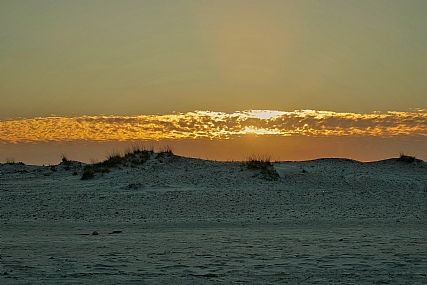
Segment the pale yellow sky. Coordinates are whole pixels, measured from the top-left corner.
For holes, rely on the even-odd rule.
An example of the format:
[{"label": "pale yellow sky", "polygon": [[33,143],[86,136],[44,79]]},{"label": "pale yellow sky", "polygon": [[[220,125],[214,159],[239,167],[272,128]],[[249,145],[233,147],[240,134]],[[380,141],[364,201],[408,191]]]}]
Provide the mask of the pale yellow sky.
[{"label": "pale yellow sky", "polygon": [[427,108],[427,1],[160,1],[0,1],[0,18],[0,119],[22,117],[29,118],[54,114],[67,116],[92,115],[137,115],[206,110],[230,112],[252,109],[270,109],[288,111],[300,109],[330,110],[340,112],[407,111],[411,108]]}]

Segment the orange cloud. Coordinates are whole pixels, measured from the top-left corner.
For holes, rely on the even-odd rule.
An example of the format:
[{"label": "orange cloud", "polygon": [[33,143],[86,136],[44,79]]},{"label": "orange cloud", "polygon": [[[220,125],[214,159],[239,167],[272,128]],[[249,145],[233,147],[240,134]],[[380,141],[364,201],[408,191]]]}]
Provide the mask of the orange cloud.
[{"label": "orange cloud", "polygon": [[290,112],[263,110],[253,110],[230,113],[203,111],[157,115],[127,116],[96,116],[62,117],[58,116],[0,121],[0,142],[9,143],[51,141],[73,141],[77,140],[100,141],[115,140],[119,141],[136,140],[189,139],[203,138],[216,139],[225,139],[248,134],[286,136],[369,136],[382,137],[407,136],[427,136],[427,110],[420,109],[412,112],[394,112],[365,114],[351,113],[340,113],[327,111],[301,110]]}]

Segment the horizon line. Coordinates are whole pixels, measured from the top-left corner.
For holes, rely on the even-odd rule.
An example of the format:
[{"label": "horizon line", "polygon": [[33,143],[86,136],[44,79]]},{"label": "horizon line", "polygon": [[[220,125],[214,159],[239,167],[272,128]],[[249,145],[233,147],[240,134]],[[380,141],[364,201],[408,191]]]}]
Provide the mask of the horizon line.
[{"label": "horizon line", "polygon": [[[157,152],[151,146],[148,148],[139,144],[135,144],[129,147],[125,147],[121,152],[116,149],[112,149],[106,156],[105,162],[111,157],[117,155],[123,158],[130,153],[135,154],[135,149],[139,147],[139,151],[144,151],[151,152],[151,154],[156,154],[168,152],[173,156],[188,159],[195,159],[204,161],[219,162],[230,163],[234,162],[239,163],[243,163],[253,159],[256,160],[268,161],[272,163],[304,162],[323,160],[342,160],[351,161],[359,163],[372,163],[396,159],[396,160],[408,158],[413,160],[413,162],[422,162],[427,163],[427,162],[412,155],[407,154],[401,151],[399,156],[373,160],[361,160],[338,156],[334,157],[319,156],[319,157],[310,159],[294,160],[290,160],[274,159],[270,154],[258,154],[252,153],[247,155],[246,158],[241,160],[237,159],[213,159],[175,154],[170,146],[161,146]],[[62,153],[58,156],[61,161],[57,164],[50,164],[47,166],[57,166],[69,162],[75,162],[89,165],[98,163],[104,161],[99,161],[96,159],[88,163],[76,160],[69,159],[67,155]],[[46,165],[28,164],[22,161],[15,161],[13,157],[6,157],[6,162],[4,163],[0,162],[0,165],[14,165],[37,166],[47,167]]]}]

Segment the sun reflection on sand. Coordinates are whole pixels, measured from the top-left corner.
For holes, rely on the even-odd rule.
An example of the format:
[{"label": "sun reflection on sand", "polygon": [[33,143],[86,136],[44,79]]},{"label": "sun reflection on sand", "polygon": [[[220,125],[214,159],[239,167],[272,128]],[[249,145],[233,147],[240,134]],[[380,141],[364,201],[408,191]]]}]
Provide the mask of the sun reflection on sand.
[{"label": "sun reflection on sand", "polygon": [[414,136],[427,137],[427,110],[420,110],[410,112],[394,112],[365,114],[310,110],[298,110],[289,112],[270,110],[252,110],[229,113],[206,111],[200,111],[159,115],[121,116],[90,116],[68,117],[56,116],[0,121],[0,142],[9,143],[47,141],[73,141],[77,140],[100,141],[117,140],[115,141],[138,140],[193,139],[203,138],[214,139],[228,139],[234,136],[239,136],[248,134],[282,136],[298,135],[303,136],[373,136],[377,137]]}]

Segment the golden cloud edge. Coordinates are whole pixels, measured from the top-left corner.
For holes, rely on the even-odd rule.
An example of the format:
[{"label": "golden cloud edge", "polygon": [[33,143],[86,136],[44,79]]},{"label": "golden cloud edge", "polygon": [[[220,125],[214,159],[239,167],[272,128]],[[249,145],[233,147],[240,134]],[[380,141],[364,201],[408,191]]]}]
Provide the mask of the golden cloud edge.
[{"label": "golden cloud edge", "polygon": [[98,141],[109,141],[113,140],[122,141],[132,140],[195,139],[201,138],[216,139],[229,139],[233,137],[251,134],[257,135],[286,136],[370,136],[381,137],[412,136],[423,137],[427,136],[427,109],[418,109],[412,112],[403,112],[391,111],[384,113],[376,112],[368,114],[310,110],[297,110],[290,112],[271,110],[249,110],[230,113],[207,111],[199,111],[158,115],[118,116],[85,116],[72,117],[54,116],[0,121],[0,142],[7,143],[52,141],[75,141],[79,140]]}]

